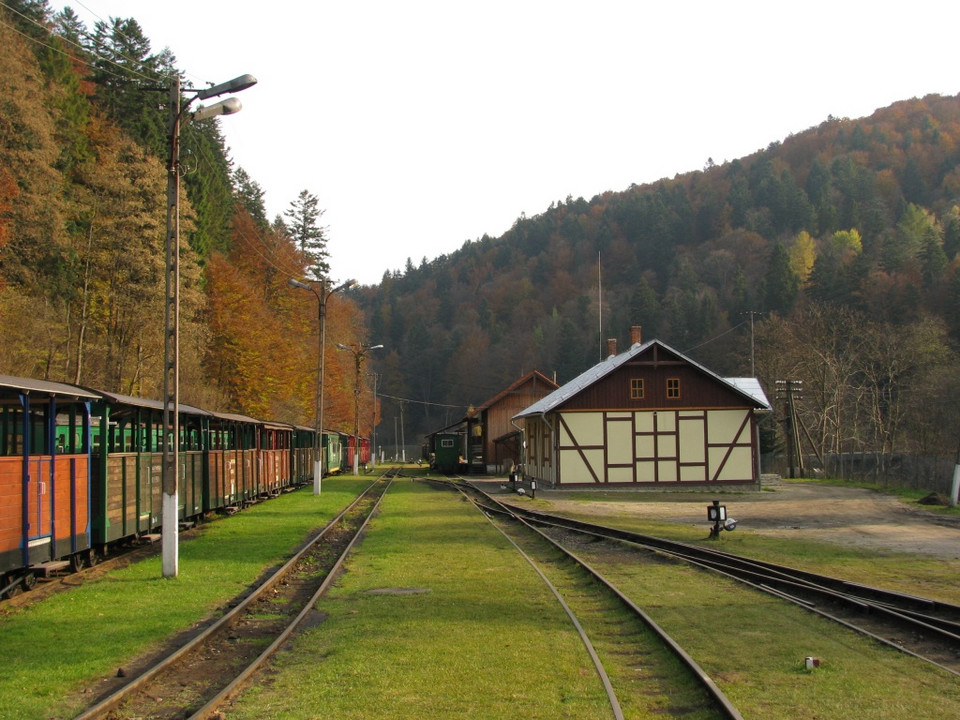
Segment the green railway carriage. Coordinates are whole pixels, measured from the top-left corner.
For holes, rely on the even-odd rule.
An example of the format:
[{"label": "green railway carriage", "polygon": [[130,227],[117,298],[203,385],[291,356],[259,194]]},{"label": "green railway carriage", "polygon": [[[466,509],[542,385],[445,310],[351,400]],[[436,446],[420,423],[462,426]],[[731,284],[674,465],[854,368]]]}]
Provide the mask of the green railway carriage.
[{"label": "green railway carriage", "polygon": [[322,435],[323,469],[323,475],[339,473],[344,470],[346,458],[343,438],[343,434],[336,432],[328,431],[324,431]]},{"label": "green railway carriage", "polygon": [[466,438],[463,433],[441,431],[431,436],[430,442],[431,464],[433,468],[442,473],[454,473],[461,472],[465,466]]},{"label": "green railway carriage", "polygon": [[[162,525],[163,402],[101,392],[102,398],[95,403],[96,423],[93,430],[95,461],[93,467],[93,532],[95,545],[103,546],[123,538],[157,531]],[[204,512],[204,490],[206,483],[205,447],[209,413],[192,407],[180,405],[179,432],[179,452],[178,521],[194,517]]]},{"label": "green railway carriage", "polygon": [[308,483],[312,480],[316,433],[315,429],[304,426],[294,426],[292,438],[291,457],[291,484],[300,485]]}]

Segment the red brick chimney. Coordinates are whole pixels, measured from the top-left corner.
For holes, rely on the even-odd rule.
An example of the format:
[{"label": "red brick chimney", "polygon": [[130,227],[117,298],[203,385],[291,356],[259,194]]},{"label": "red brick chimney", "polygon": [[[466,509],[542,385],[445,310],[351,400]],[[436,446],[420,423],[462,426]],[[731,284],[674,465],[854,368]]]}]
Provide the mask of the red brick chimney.
[{"label": "red brick chimney", "polygon": [[642,343],[642,325],[633,325],[630,329],[630,338],[631,346]]},{"label": "red brick chimney", "polygon": [[606,343],[607,357],[615,356],[617,353],[617,342],[616,338],[607,338]]}]

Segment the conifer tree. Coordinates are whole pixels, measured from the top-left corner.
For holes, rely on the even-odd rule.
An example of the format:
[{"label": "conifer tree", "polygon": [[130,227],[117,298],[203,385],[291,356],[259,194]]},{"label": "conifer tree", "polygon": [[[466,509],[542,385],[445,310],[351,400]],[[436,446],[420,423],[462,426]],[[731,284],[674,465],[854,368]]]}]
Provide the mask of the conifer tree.
[{"label": "conifer tree", "polygon": [[326,279],[330,271],[328,260],[326,228],[317,224],[325,211],[318,207],[319,201],[317,197],[303,189],[296,200],[292,201],[284,214],[289,220],[287,226],[291,237],[307,260],[311,274],[318,280]]}]

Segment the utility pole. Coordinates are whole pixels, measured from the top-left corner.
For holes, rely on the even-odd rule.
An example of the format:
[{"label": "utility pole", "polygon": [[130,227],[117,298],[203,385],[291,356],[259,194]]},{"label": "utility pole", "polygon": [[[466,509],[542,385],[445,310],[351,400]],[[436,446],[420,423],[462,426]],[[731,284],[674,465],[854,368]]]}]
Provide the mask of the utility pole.
[{"label": "utility pole", "polygon": [[799,432],[800,423],[796,410],[796,400],[802,399],[802,380],[776,380],[777,400],[785,400],[784,413],[785,433],[788,445],[789,477],[796,478],[797,467],[803,477],[803,459],[800,451]]},{"label": "utility pole", "polygon": [[754,321],[755,316],[762,314],[755,310],[750,310],[743,313],[748,315],[750,319],[750,347],[751,369],[751,377],[756,377],[755,366],[755,344]]}]

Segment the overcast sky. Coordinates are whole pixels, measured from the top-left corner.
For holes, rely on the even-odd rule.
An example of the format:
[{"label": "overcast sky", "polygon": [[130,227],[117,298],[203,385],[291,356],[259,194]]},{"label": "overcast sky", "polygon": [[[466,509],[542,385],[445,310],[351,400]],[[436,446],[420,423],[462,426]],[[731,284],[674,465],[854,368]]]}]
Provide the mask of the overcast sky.
[{"label": "overcast sky", "polygon": [[239,95],[244,111],[220,121],[232,159],[263,188],[269,218],[282,213],[304,188],[320,198],[333,278],[378,283],[383,273],[457,250],[465,241],[503,234],[519,216],[541,214],[553,202],[627,188],[746,155],[833,117],[857,118],[897,101],[934,93],[956,95],[960,90],[957,55],[960,3],[924,0],[906,3],[809,0],[803,3],[636,0],[491,0],[467,3],[454,0],[281,0],[253,3],[170,0],[87,0],[51,5],[70,5],[91,30],[97,19],[134,17],[157,52],[168,46],[195,88],[250,72],[260,83]]}]

